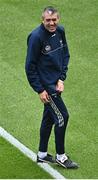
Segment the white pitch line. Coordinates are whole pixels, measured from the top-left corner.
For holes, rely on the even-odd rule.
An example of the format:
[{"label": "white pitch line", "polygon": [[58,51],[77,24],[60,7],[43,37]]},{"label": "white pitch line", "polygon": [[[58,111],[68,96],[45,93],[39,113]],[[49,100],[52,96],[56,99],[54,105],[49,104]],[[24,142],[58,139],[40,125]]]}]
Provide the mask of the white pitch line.
[{"label": "white pitch line", "polygon": [[[0,128],[0,136],[1,136],[17,148],[24,154],[28,157],[33,161],[36,162],[37,155],[31,150],[25,146],[14,137],[1,127]],[[50,174],[53,178],[58,179],[66,179],[65,177],[61,175],[58,171],[52,168],[49,164],[45,163],[37,163],[40,167]]]}]

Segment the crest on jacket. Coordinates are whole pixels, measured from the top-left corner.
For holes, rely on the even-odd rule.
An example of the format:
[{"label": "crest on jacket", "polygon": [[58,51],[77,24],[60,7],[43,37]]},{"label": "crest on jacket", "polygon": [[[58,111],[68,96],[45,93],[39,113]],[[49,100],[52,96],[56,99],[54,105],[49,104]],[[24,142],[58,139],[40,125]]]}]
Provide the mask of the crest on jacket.
[{"label": "crest on jacket", "polygon": [[46,45],[45,48],[46,53],[47,52],[51,50],[51,46],[50,45]]}]

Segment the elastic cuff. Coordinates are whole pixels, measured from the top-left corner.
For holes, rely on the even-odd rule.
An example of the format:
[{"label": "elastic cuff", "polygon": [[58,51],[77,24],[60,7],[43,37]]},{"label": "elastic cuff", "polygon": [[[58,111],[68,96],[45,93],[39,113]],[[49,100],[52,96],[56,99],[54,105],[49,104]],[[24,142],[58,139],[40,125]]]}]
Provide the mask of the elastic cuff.
[{"label": "elastic cuff", "polygon": [[43,89],[41,90],[39,90],[38,93],[39,94],[43,92],[45,90]]}]

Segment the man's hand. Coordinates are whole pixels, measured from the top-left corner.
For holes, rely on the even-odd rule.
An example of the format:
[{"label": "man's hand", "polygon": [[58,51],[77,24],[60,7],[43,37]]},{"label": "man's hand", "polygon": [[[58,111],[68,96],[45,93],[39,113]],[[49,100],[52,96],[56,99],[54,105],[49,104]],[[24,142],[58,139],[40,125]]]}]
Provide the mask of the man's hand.
[{"label": "man's hand", "polygon": [[56,90],[59,92],[63,92],[64,90],[64,82],[62,80],[58,80],[56,87]]},{"label": "man's hand", "polygon": [[49,101],[49,96],[46,90],[43,91],[43,92],[39,94],[40,98],[43,103],[48,103]]}]

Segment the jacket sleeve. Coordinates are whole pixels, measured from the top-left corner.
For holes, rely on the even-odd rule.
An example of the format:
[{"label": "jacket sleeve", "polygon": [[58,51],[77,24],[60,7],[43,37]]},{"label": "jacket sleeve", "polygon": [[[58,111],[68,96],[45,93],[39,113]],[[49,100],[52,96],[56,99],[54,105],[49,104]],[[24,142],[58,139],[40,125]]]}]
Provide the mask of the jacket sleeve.
[{"label": "jacket sleeve", "polygon": [[28,80],[30,85],[37,93],[42,93],[40,92],[44,91],[44,88],[41,83],[39,75],[37,69],[37,63],[40,56],[40,51],[41,47],[39,37],[35,36],[37,35],[33,33],[29,35],[27,41],[27,54],[26,58],[25,69],[27,77]]},{"label": "jacket sleeve", "polygon": [[60,76],[60,78],[63,82],[65,80],[67,75],[65,74],[67,74],[69,61],[70,56],[67,42],[65,35],[65,32],[63,28],[62,35],[64,47],[64,52],[63,50],[64,55],[63,64],[62,72]]}]

